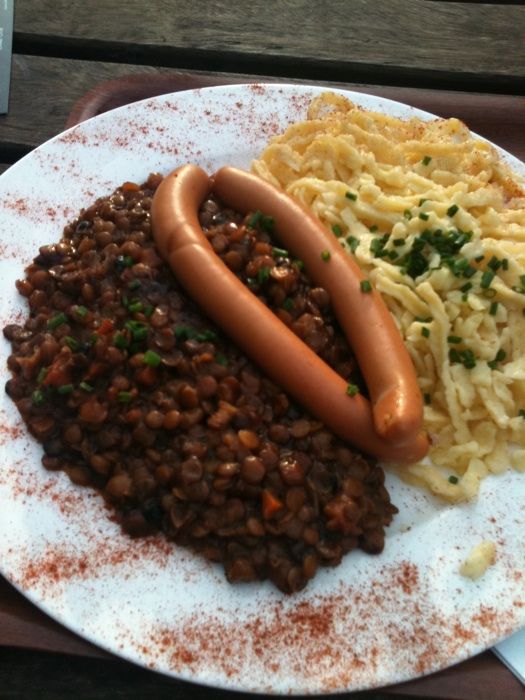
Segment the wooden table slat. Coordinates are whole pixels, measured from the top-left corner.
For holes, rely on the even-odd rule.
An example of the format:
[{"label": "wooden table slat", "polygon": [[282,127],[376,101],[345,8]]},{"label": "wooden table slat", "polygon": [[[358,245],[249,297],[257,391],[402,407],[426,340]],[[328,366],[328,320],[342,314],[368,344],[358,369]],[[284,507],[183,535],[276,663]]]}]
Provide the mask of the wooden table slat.
[{"label": "wooden table slat", "polygon": [[302,78],[386,83],[396,79],[408,84],[416,79],[421,87],[425,79],[441,84],[455,80],[472,89],[500,91],[505,86],[516,91],[523,90],[523,69],[525,61],[525,7],[509,5],[503,13],[496,4],[447,3],[424,0],[333,0],[328,7],[323,3],[289,2],[258,0],[239,6],[226,0],[216,0],[208,10],[191,0],[179,0],[176,4],[152,0],[145,13],[143,0],[129,0],[125,3],[98,3],[97,22],[92,22],[92,5],[81,0],[18,0],[15,19],[15,51],[31,53],[31,43],[36,51],[61,56],[60,51],[67,51],[70,56],[115,60],[211,70],[292,75]]}]

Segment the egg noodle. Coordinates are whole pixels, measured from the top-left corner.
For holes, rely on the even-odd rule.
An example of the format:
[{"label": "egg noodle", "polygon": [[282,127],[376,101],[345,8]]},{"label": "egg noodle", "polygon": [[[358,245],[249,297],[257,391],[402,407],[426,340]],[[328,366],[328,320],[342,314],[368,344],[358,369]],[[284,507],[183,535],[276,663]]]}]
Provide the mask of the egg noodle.
[{"label": "egg noodle", "polygon": [[306,121],[291,125],[284,134],[274,138],[251,168],[255,173],[284,188],[308,206],[356,258],[382,296],[394,316],[415,366],[424,400],[424,425],[431,438],[430,460],[397,470],[403,477],[454,503],[476,496],[481,479],[490,473],[500,473],[511,467],[525,472],[525,192],[518,176],[511,173],[494,147],[474,136],[458,119],[404,120],[362,109],[341,95],[326,92],[311,102]]}]

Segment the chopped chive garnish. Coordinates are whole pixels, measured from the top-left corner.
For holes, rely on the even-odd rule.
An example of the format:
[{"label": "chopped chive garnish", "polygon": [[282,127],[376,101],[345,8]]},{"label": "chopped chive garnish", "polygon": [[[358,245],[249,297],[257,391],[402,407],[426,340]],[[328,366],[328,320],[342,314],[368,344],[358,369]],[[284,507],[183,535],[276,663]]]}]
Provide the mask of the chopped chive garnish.
[{"label": "chopped chive garnish", "polygon": [[495,357],[495,359],[498,363],[499,362],[503,361],[506,357],[506,351],[501,348],[500,348],[497,353]]},{"label": "chopped chive garnish", "polygon": [[525,418],[525,409],[520,409],[518,413],[518,414],[521,418]]},{"label": "chopped chive garnish", "polygon": [[330,251],[325,249],[321,253],[321,259],[326,262],[330,260],[331,256]]},{"label": "chopped chive garnish", "polygon": [[384,249],[390,235],[386,234],[385,235],[375,238],[371,241],[369,249],[371,253],[373,253],[374,257],[383,257],[388,253]]},{"label": "chopped chive garnish", "polygon": [[64,340],[67,346],[74,352],[78,350],[80,346],[80,344],[78,340],[72,336],[67,335],[69,336],[65,336]]},{"label": "chopped chive garnish", "polygon": [[214,331],[210,330],[205,330],[197,334],[196,339],[202,342],[211,341],[213,341],[217,339],[217,335]]},{"label": "chopped chive garnish", "polygon": [[462,274],[464,278],[469,278],[476,274],[477,270],[473,267],[469,265],[464,270]]},{"label": "chopped chive garnish", "polygon": [[523,285],[521,286],[525,286],[525,273],[524,275],[520,275],[519,280],[520,278],[520,283]]},{"label": "chopped chive garnish", "polygon": [[488,267],[495,272],[502,266],[502,262],[495,256],[492,256],[488,263]]},{"label": "chopped chive garnish", "polygon": [[430,156],[426,155],[425,155],[422,160],[422,164],[426,166],[430,163],[432,159]]},{"label": "chopped chive garnish", "polygon": [[495,273],[489,270],[487,270],[483,272],[480,283],[480,287],[483,289],[488,289],[490,286],[495,276]]},{"label": "chopped chive garnish", "polygon": [[[431,249],[435,250],[440,254],[442,265],[447,265],[457,278],[462,274],[468,277],[476,273],[475,267],[469,272],[470,267],[467,258],[457,257],[458,252],[473,235],[471,231],[463,231],[456,229],[445,231],[439,228],[434,230],[427,228],[418,235],[412,242],[409,250],[400,260],[398,264],[403,272],[415,279],[429,270]],[[428,215],[423,213],[423,218]]]},{"label": "chopped chive garnish", "polygon": [[58,328],[61,324],[67,323],[68,319],[65,313],[59,313],[50,319],[47,323],[47,328],[51,330]]},{"label": "chopped chive garnish", "polygon": [[460,352],[461,361],[465,367],[465,368],[470,369],[474,368],[476,365],[476,360],[473,351],[469,349],[467,349]]},{"label": "chopped chive garnish", "polygon": [[346,390],[346,394],[350,396],[356,396],[359,392],[359,388],[356,384],[349,383],[347,386]]},{"label": "chopped chive garnish", "polygon": [[197,333],[194,329],[189,327],[183,326],[176,326],[174,332],[176,338],[180,340],[186,340],[191,339],[196,337]]},{"label": "chopped chive garnish", "polygon": [[299,259],[295,259],[293,262],[297,268],[298,270],[302,271],[304,268],[304,263],[303,261]]},{"label": "chopped chive garnish", "polygon": [[350,200],[355,201],[357,200],[357,194],[349,191],[348,190],[345,194],[345,197]]},{"label": "chopped chive garnish", "polygon": [[82,318],[84,318],[88,313],[88,309],[85,307],[81,305],[75,307],[74,311],[76,315]]},{"label": "chopped chive garnish", "polygon": [[427,405],[430,405],[431,403],[431,397],[429,393],[424,393],[423,396],[424,403]]},{"label": "chopped chive garnish", "polygon": [[117,332],[114,337],[113,341],[115,346],[120,349],[124,349],[128,347],[129,343],[125,335],[119,332]]},{"label": "chopped chive garnish", "polygon": [[458,212],[459,208],[458,206],[454,204],[455,205],[450,206],[447,211],[447,215],[450,217],[452,217]]},{"label": "chopped chive garnish", "polygon": [[45,378],[47,374],[47,368],[43,367],[39,370],[37,377],[37,383],[41,384]]},{"label": "chopped chive garnish", "polygon": [[135,313],[139,312],[143,310],[143,304],[139,301],[133,301],[128,305],[128,309],[131,313]]},{"label": "chopped chive garnish", "polygon": [[372,290],[372,286],[369,280],[362,280],[360,283],[360,288],[363,293],[370,293]]},{"label": "chopped chive garnish", "polygon": [[502,264],[502,269],[506,271],[507,271],[509,266],[507,257],[501,260]]},{"label": "chopped chive garnish", "polygon": [[277,247],[273,247],[272,250],[272,255],[276,257],[282,257],[284,258],[289,257],[289,252],[285,249]]},{"label": "chopped chive garnish", "polygon": [[141,280],[137,278],[135,279],[134,279],[129,283],[128,288],[132,291],[134,291],[141,287]]},{"label": "chopped chive garnish", "polygon": [[419,214],[419,218],[422,220],[427,221],[429,218],[429,214],[428,214],[424,212],[420,212]]},{"label": "chopped chive garnish", "polygon": [[284,309],[290,312],[294,309],[294,303],[292,299],[290,298],[286,298],[283,303],[283,305],[282,305]]},{"label": "chopped chive garnish", "polygon": [[79,388],[87,392],[92,392],[94,387],[87,382],[83,381],[79,383]]},{"label": "chopped chive garnish", "polygon": [[351,235],[349,235],[345,239],[350,248],[352,253],[356,253],[355,252],[359,244],[359,240],[355,237]]},{"label": "chopped chive garnish", "polygon": [[223,366],[226,366],[228,363],[227,359],[225,355],[218,353],[215,357],[216,364],[217,363]]},{"label": "chopped chive garnish", "polygon": [[485,256],[486,255],[482,254],[478,256],[473,259],[477,262],[480,262],[484,260]]},{"label": "chopped chive garnish", "polygon": [[273,217],[268,215],[266,216],[262,216],[260,220],[260,224],[262,229],[268,233],[272,233],[274,231],[275,227],[275,222]]},{"label": "chopped chive garnish", "polygon": [[31,399],[35,406],[40,406],[44,403],[46,402],[46,396],[42,389],[35,389],[31,395]]},{"label": "chopped chive garnish", "polygon": [[404,218],[408,220],[409,220],[412,218],[412,214],[410,210],[409,209],[405,209],[403,213]]},{"label": "chopped chive garnish", "polygon": [[262,284],[268,280],[270,276],[270,268],[266,266],[263,266],[258,270],[257,275],[257,283]]},{"label": "chopped chive garnish", "polygon": [[458,484],[459,480],[457,476],[451,475],[448,479],[449,483],[454,484],[454,485]]},{"label": "chopped chive garnish", "polygon": [[430,335],[430,330],[428,327],[424,326],[421,329],[421,333],[424,337],[428,338]]},{"label": "chopped chive garnish", "polygon": [[162,359],[160,355],[155,352],[151,350],[147,350],[144,354],[143,360],[146,365],[153,367],[157,367],[161,363]]},{"label": "chopped chive garnish", "polygon": [[487,365],[488,365],[490,369],[494,370],[497,369],[497,362],[494,360],[490,360],[492,361],[487,361]]},{"label": "chopped chive garnish", "polygon": [[126,391],[122,391],[117,394],[117,400],[121,403],[128,403],[132,400],[132,396],[131,392]]},{"label": "chopped chive garnish", "polygon": [[251,229],[255,227],[261,218],[263,213],[259,210],[257,210],[250,218],[247,223],[247,227]]},{"label": "chopped chive garnish", "polygon": [[449,350],[449,360],[454,363],[462,361],[461,360],[458,350],[454,348],[453,348]]},{"label": "chopped chive garnish", "polygon": [[487,298],[488,299],[495,297],[497,295],[497,291],[495,289],[491,288],[483,290],[483,297]]},{"label": "chopped chive garnish", "polygon": [[464,293],[469,291],[472,287],[473,286],[471,282],[466,282],[461,288],[460,286],[460,291],[464,292]]},{"label": "chopped chive garnish", "polygon": [[138,341],[146,339],[148,333],[148,329],[146,325],[138,321],[130,320],[125,323],[125,328],[131,332],[133,340]]},{"label": "chopped chive garnish", "polygon": [[370,232],[373,233],[377,232],[378,228],[378,226],[376,225],[374,225],[369,228]]},{"label": "chopped chive garnish", "polygon": [[399,247],[404,245],[405,243],[405,239],[401,238],[397,238],[392,240],[392,242],[395,247]]},{"label": "chopped chive garnish", "polygon": [[59,386],[57,389],[58,394],[64,395],[69,394],[73,392],[74,388],[72,384],[66,384]]},{"label": "chopped chive garnish", "polygon": [[490,315],[495,316],[497,312],[498,306],[499,305],[497,301],[493,302],[492,302],[490,306],[489,313]]},{"label": "chopped chive garnish", "polygon": [[427,198],[423,198],[419,200],[418,206],[422,207],[421,206],[427,201],[430,201]]},{"label": "chopped chive garnish", "polygon": [[341,227],[337,224],[336,224],[332,226],[332,231],[335,235],[338,238],[342,236],[343,234]]},{"label": "chopped chive garnish", "polygon": [[448,265],[455,276],[459,277],[468,266],[468,260],[465,258],[461,258],[457,260],[444,259],[443,263],[444,262]]},{"label": "chopped chive garnish", "polygon": [[36,389],[32,394],[32,400],[33,404],[37,406],[42,405],[45,401],[45,396],[44,392],[40,389]]},{"label": "chopped chive garnish", "polygon": [[451,344],[459,344],[463,341],[462,337],[454,335],[449,335],[447,338],[447,342]]}]

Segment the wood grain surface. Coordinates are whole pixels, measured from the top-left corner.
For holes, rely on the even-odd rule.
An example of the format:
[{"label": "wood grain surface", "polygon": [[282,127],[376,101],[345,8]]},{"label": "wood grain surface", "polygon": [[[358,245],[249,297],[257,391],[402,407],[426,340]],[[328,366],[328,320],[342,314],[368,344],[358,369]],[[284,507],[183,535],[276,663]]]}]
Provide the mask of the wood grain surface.
[{"label": "wood grain surface", "polygon": [[0,162],[13,162],[27,152],[63,130],[70,111],[75,101],[99,82],[104,80],[139,71],[143,74],[161,74],[163,69],[146,66],[138,67],[92,61],[81,61],[14,54],[13,59],[9,114],[0,116]]},{"label": "wood grain surface", "polygon": [[202,4],[187,0],[152,0],[146,4],[141,0],[128,0],[124,3],[97,3],[97,22],[92,19],[92,3],[80,0],[17,0],[14,41],[15,51],[82,58],[193,68],[210,71],[266,74],[315,79],[446,87],[454,81],[465,89],[524,92],[525,36],[525,7],[508,5],[503,13],[497,4],[489,4],[419,0],[334,0],[329,3],[292,0],[255,0],[240,3],[218,0]]}]

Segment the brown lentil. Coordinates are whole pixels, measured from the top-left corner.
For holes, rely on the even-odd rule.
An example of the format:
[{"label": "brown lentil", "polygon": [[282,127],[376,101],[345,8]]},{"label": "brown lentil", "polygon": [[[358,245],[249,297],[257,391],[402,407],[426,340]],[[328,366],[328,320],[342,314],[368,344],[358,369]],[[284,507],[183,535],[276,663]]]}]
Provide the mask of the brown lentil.
[{"label": "brown lentil", "polygon": [[[242,355],[182,292],[167,265],[158,256],[151,237],[149,215],[151,199],[162,177],[153,174],[141,187],[120,189],[81,212],[65,229],[60,243],[42,247],[16,287],[28,299],[29,315],[23,325],[9,324],[3,331],[13,348],[7,364],[13,376],[5,386],[32,434],[43,444],[43,467],[64,470],[74,483],[99,489],[114,510],[123,530],[135,537],[161,530],[169,539],[223,565],[229,582],[269,579],[287,593],[302,589],[321,566],[334,566],[355,546],[374,554],[384,547],[384,530],[396,511],[385,488],[383,471],[371,460],[354,452],[294,403]],[[333,315],[326,290],[313,286],[298,264],[259,226],[210,198],[200,207],[200,222],[213,247],[237,276],[335,370],[365,391],[353,357]]]}]

